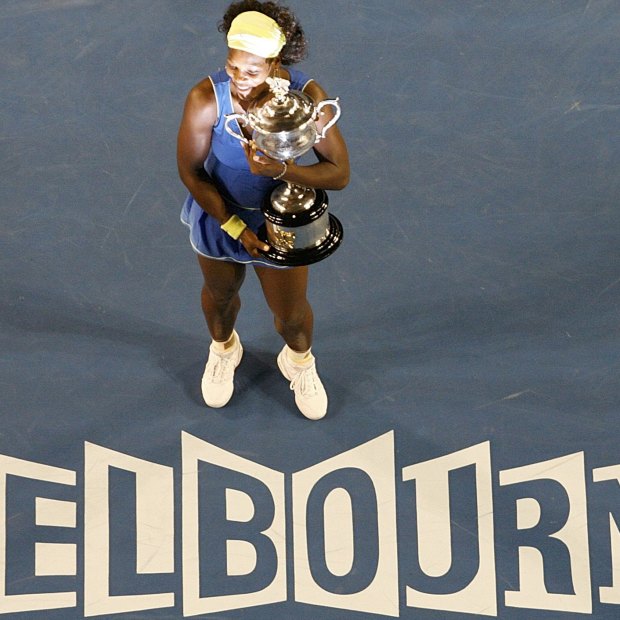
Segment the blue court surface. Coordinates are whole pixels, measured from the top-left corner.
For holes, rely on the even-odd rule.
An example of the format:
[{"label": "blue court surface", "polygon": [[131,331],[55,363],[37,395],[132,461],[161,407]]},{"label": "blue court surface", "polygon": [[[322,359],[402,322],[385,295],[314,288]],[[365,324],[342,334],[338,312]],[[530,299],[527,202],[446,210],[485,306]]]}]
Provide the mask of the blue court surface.
[{"label": "blue court surface", "polygon": [[223,409],[210,410],[201,402],[200,381],[210,341],[200,308],[201,275],[179,214],[186,193],[176,172],[175,145],[184,99],[193,84],[224,65],[226,46],[216,26],[228,3],[218,0],[3,0],[0,4],[0,206],[0,618],[62,620],[90,617],[161,620],[176,618],[341,620],[390,617],[424,620],[496,617],[506,620],[616,619],[620,617],[620,328],[620,4],[614,0],[290,0],[311,42],[310,56],[300,66],[343,106],[339,125],[351,150],[352,180],[346,190],[330,193],[330,211],[344,224],[344,242],[335,254],[311,267],[311,300],[315,314],[314,353],[330,398],[329,415],[316,423],[302,418],[274,361],[282,345],[253,271],[248,270],[237,328],[245,347],[232,401]]}]

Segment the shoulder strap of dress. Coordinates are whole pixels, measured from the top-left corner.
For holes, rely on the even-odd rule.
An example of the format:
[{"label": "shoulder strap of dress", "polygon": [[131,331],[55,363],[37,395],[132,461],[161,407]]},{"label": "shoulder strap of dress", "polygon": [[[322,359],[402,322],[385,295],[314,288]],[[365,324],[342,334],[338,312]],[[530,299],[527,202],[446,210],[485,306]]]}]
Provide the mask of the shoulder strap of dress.
[{"label": "shoulder strap of dress", "polygon": [[291,89],[303,91],[309,82],[314,81],[300,70],[288,67],[287,69],[290,75]]},{"label": "shoulder strap of dress", "polygon": [[215,125],[219,123],[222,114],[226,114],[231,113],[229,99],[229,77],[224,69],[208,76],[213,86],[216,99],[216,113],[217,115]]}]

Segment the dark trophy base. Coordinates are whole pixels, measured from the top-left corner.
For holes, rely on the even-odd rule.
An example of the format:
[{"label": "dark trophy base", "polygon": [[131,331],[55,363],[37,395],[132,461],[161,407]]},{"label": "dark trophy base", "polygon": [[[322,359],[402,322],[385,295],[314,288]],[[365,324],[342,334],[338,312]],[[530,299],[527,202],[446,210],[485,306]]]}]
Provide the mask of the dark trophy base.
[{"label": "dark trophy base", "polygon": [[[270,245],[270,250],[260,253],[275,264],[285,266],[299,266],[312,264],[320,261],[328,257],[338,248],[342,241],[343,235],[343,227],[339,220],[331,214],[329,214],[329,227],[327,236],[317,245],[308,248],[289,250],[280,250]],[[266,226],[262,225],[259,229],[258,234],[259,239],[265,243],[270,244],[272,242],[268,239]]]}]

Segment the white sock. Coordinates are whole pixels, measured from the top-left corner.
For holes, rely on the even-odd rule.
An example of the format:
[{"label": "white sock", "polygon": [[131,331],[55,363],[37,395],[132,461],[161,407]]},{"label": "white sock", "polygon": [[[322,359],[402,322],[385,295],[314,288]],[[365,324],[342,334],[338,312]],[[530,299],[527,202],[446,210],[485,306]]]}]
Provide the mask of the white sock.
[{"label": "white sock", "polygon": [[292,349],[287,345],[287,354],[288,358],[293,364],[302,366],[304,365],[308,365],[313,361],[313,356],[311,352],[311,348],[304,352],[299,352]]},{"label": "white sock", "polygon": [[212,346],[215,352],[221,354],[225,354],[229,352],[236,345],[237,339],[237,335],[234,329],[230,337],[227,341],[220,341],[212,340]]}]

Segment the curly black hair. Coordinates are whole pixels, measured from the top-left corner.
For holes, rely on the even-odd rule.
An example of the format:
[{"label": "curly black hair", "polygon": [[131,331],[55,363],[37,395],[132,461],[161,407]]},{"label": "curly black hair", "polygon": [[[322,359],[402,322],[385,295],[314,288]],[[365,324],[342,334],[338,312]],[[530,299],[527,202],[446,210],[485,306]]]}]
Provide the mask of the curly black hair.
[{"label": "curly black hair", "polygon": [[226,11],[221,22],[218,26],[218,30],[223,33],[228,33],[231,23],[236,16],[247,11],[259,11],[276,21],[286,37],[286,42],[279,55],[281,63],[285,65],[295,64],[307,56],[307,41],[302,28],[295,16],[289,8],[272,1],[248,0],[241,0],[230,5]]}]

